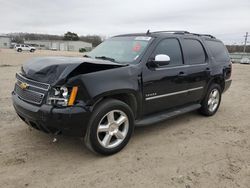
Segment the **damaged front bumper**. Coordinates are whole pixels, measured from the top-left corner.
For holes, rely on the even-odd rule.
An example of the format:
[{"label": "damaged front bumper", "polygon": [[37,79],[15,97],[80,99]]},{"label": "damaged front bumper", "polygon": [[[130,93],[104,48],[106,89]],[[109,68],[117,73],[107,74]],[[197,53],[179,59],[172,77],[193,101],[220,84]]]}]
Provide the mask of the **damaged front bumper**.
[{"label": "damaged front bumper", "polygon": [[22,120],[26,122],[26,124],[34,128],[46,133],[57,134],[61,134],[75,136],[84,136],[87,128],[88,123],[90,116],[90,112],[86,111],[84,107],[80,106],[75,106],[60,108],[49,105],[44,104],[40,106],[33,105],[22,100],[12,91],[12,97],[13,105],[17,113]]}]

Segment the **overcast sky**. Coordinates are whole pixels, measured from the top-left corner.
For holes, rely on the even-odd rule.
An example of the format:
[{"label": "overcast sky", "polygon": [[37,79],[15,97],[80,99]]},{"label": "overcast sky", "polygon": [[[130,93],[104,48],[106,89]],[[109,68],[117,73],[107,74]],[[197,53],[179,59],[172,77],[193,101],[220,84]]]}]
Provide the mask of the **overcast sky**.
[{"label": "overcast sky", "polygon": [[250,32],[250,0],[184,0],[180,1],[158,0],[81,0],[0,0],[0,33],[19,32],[29,32],[51,34],[58,34],[62,35],[68,31],[76,32],[80,35],[93,34],[97,34],[105,36],[109,36],[131,32],[146,32],[147,28],[152,31],[159,30],[186,30],[198,33],[207,33],[212,34],[221,39],[226,43],[243,42],[243,36],[246,31]]}]

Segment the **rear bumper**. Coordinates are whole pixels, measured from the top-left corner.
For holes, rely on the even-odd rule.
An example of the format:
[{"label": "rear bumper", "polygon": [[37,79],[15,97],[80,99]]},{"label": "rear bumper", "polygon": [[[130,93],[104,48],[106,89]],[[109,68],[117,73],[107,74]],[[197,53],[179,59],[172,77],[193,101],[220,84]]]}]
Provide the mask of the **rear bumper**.
[{"label": "rear bumper", "polygon": [[36,106],[23,101],[13,92],[12,97],[13,105],[17,113],[22,120],[26,122],[26,124],[41,131],[48,133],[55,134],[59,134],[61,133],[65,135],[78,136],[84,136],[90,116],[90,112],[86,111],[84,107],[80,106],[67,107],[63,108],[58,108],[48,105]]},{"label": "rear bumper", "polygon": [[232,80],[230,79],[226,80],[225,81],[225,86],[223,92],[226,92],[229,88],[231,86]]}]

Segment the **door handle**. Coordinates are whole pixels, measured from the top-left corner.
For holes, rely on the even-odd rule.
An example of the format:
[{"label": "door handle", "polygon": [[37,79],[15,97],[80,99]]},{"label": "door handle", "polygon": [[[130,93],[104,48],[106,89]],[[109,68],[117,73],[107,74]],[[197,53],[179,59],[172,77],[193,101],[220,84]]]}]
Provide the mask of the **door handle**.
[{"label": "door handle", "polygon": [[210,74],[211,70],[208,66],[205,70],[206,73],[209,74]]},{"label": "door handle", "polygon": [[181,73],[180,71],[178,75],[179,77],[183,77],[187,76],[187,74],[181,71]]}]

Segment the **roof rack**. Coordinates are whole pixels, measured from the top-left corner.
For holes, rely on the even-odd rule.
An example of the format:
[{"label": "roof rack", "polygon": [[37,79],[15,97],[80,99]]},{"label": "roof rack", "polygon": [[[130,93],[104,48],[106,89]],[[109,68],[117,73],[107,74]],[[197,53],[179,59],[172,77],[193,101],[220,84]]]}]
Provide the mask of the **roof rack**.
[{"label": "roof rack", "polygon": [[215,37],[211,35],[207,34],[203,34],[191,33],[187,31],[176,30],[162,31],[158,31],[150,32],[150,30],[148,30],[146,34],[148,35],[152,33],[167,33],[180,34],[184,34],[195,35],[200,37],[204,36],[205,37],[209,37],[215,39]]},{"label": "roof rack", "polygon": [[171,30],[167,31],[159,31],[149,32],[152,33],[168,33],[181,34],[189,34],[189,32],[188,31],[176,30]]},{"label": "roof rack", "polygon": [[207,37],[209,37],[215,39],[217,37],[212,36],[214,35],[206,34],[200,34],[194,33],[190,33],[190,34],[202,37],[202,36]]}]

